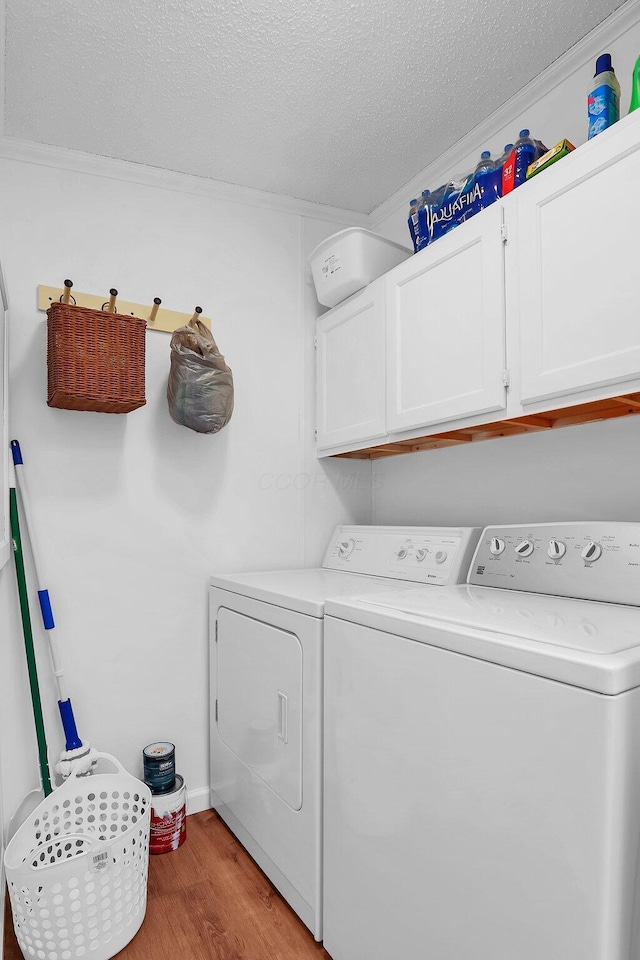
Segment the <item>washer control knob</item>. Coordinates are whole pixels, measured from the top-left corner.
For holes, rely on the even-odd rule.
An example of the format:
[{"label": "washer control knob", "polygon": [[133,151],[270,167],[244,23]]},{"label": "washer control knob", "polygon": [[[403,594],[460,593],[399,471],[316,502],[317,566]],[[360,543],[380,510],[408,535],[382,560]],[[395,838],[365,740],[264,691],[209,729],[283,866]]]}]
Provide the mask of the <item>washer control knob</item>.
[{"label": "washer control knob", "polygon": [[590,563],[597,561],[600,557],[602,553],[602,548],[600,544],[590,540],[581,551],[581,557],[585,562]]},{"label": "washer control knob", "polygon": [[355,541],[352,539],[351,539],[340,542],[338,552],[339,557],[342,559],[348,558],[353,551],[355,547]]},{"label": "washer control knob", "polygon": [[550,558],[555,560],[560,559],[566,554],[566,544],[562,541],[552,538],[549,543],[547,550],[548,555]]},{"label": "washer control knob", "polygon": [[490,544],[490,553],[494,556],[499,556],[504,552],[505,548],[505,541],[498,537],[492,537]]},{"label": "washer control knob", "polygon": [[447,558],[448,554],[446,550],[441,549],[436,552],[435,557],[436,563],[441,564],[445,562]]},{"label": "washer control knob", "polygon": [[400,546],[396,551],[395,555],[397,560],[402,560],[407,557],[408,552],[407,548],[404,546]]},{"label": "washer control knob", "polygon": [[516,554],[520,557],[528,557],[532,555],[534,551],[534,544],[529,540],[525,539],[518,544],[515,549]]},{"label": "washer control knob", "polygon": [[416,550],[416,561],[420,562],[424,561],[428,553],[428,548],[420,548]]}]

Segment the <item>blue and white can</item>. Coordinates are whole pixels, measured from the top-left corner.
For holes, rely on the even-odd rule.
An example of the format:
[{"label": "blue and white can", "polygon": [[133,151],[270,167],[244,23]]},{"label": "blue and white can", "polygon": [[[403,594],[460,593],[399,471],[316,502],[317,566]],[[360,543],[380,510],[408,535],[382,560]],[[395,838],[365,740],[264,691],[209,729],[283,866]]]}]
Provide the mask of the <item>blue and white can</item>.
[{"label": "blue and white can", "polygon": [[146,746],[143,751],[144,780],[153,793],[163,793],[172,791],[175,786],[176,777],[175,768],[175,745],[169,742],[156,742]]}]

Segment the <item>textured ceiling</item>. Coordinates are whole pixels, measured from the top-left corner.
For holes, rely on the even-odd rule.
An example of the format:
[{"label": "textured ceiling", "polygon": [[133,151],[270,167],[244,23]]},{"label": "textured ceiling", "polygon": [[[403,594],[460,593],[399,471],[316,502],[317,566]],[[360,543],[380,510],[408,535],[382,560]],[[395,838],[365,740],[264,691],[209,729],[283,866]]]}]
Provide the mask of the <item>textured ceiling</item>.
[{"label": "textured ceiling", "polygon": [[368,213],[499,106],[621,4],[620,0],[350,0],[45,0],[6,0],[6,135],[152,165]]}]

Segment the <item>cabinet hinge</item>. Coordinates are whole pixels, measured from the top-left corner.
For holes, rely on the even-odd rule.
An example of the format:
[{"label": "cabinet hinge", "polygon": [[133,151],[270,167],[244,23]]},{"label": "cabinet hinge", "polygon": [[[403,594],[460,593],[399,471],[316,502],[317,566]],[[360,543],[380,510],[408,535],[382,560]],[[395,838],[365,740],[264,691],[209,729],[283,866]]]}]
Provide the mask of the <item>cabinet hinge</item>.
[{"label": "cabinet hinge", "polygon": [[216,619],[215,623],[214,634],[214,642],[217,643],[218,641],[218,622]]},{"label": "cabinet hinge", "polygon": [[510,383],[511,377],[509,369],[504,369],[502,373],[502,383],[507,389],[510,387]]},{"label": "cabinet hinge", "polygon": [[503,243],[506,243],[508,240],[508,228],[507,223],[503,222],[500,227],[500,236]]},{"label": "cabinet hinge", "polygon": [[314,439],[317,440],[318,436],[318,430],[316,429],[314,429]]},{"label": "cabinet hinge", "polygon": [[316,337],[314,337],[313,342],[314,350],[318,351],[317,350],[318,346],[318,338]]},{"label": "cabinet hinge", "polygon": [[216,698],[215,703],[215,720],[217,723],[218,719],[218,701]]}]

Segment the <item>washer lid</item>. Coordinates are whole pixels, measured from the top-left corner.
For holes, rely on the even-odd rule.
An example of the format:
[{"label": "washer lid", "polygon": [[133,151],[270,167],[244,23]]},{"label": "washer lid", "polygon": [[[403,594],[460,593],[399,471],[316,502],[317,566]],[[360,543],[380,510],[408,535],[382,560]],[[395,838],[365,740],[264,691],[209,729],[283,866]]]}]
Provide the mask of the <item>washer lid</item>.
[{"label": "washer lid", "polygon": [[614,694],[640,685],[640,609],[636,607],[464,585],[435,590],[405,586],[378,595],[327,602],[326,614],[460,653],[608,694]]},{"label": "washer lid", "polygon": [[260,600],[307,615],[320,618],[324,616],[325,602],[328,596],[340,597],[366,594],[370,592],[388,591],[396,584],[395,580],[317,568],[262,572],[210,577],[210,585],[249,598]]}]

